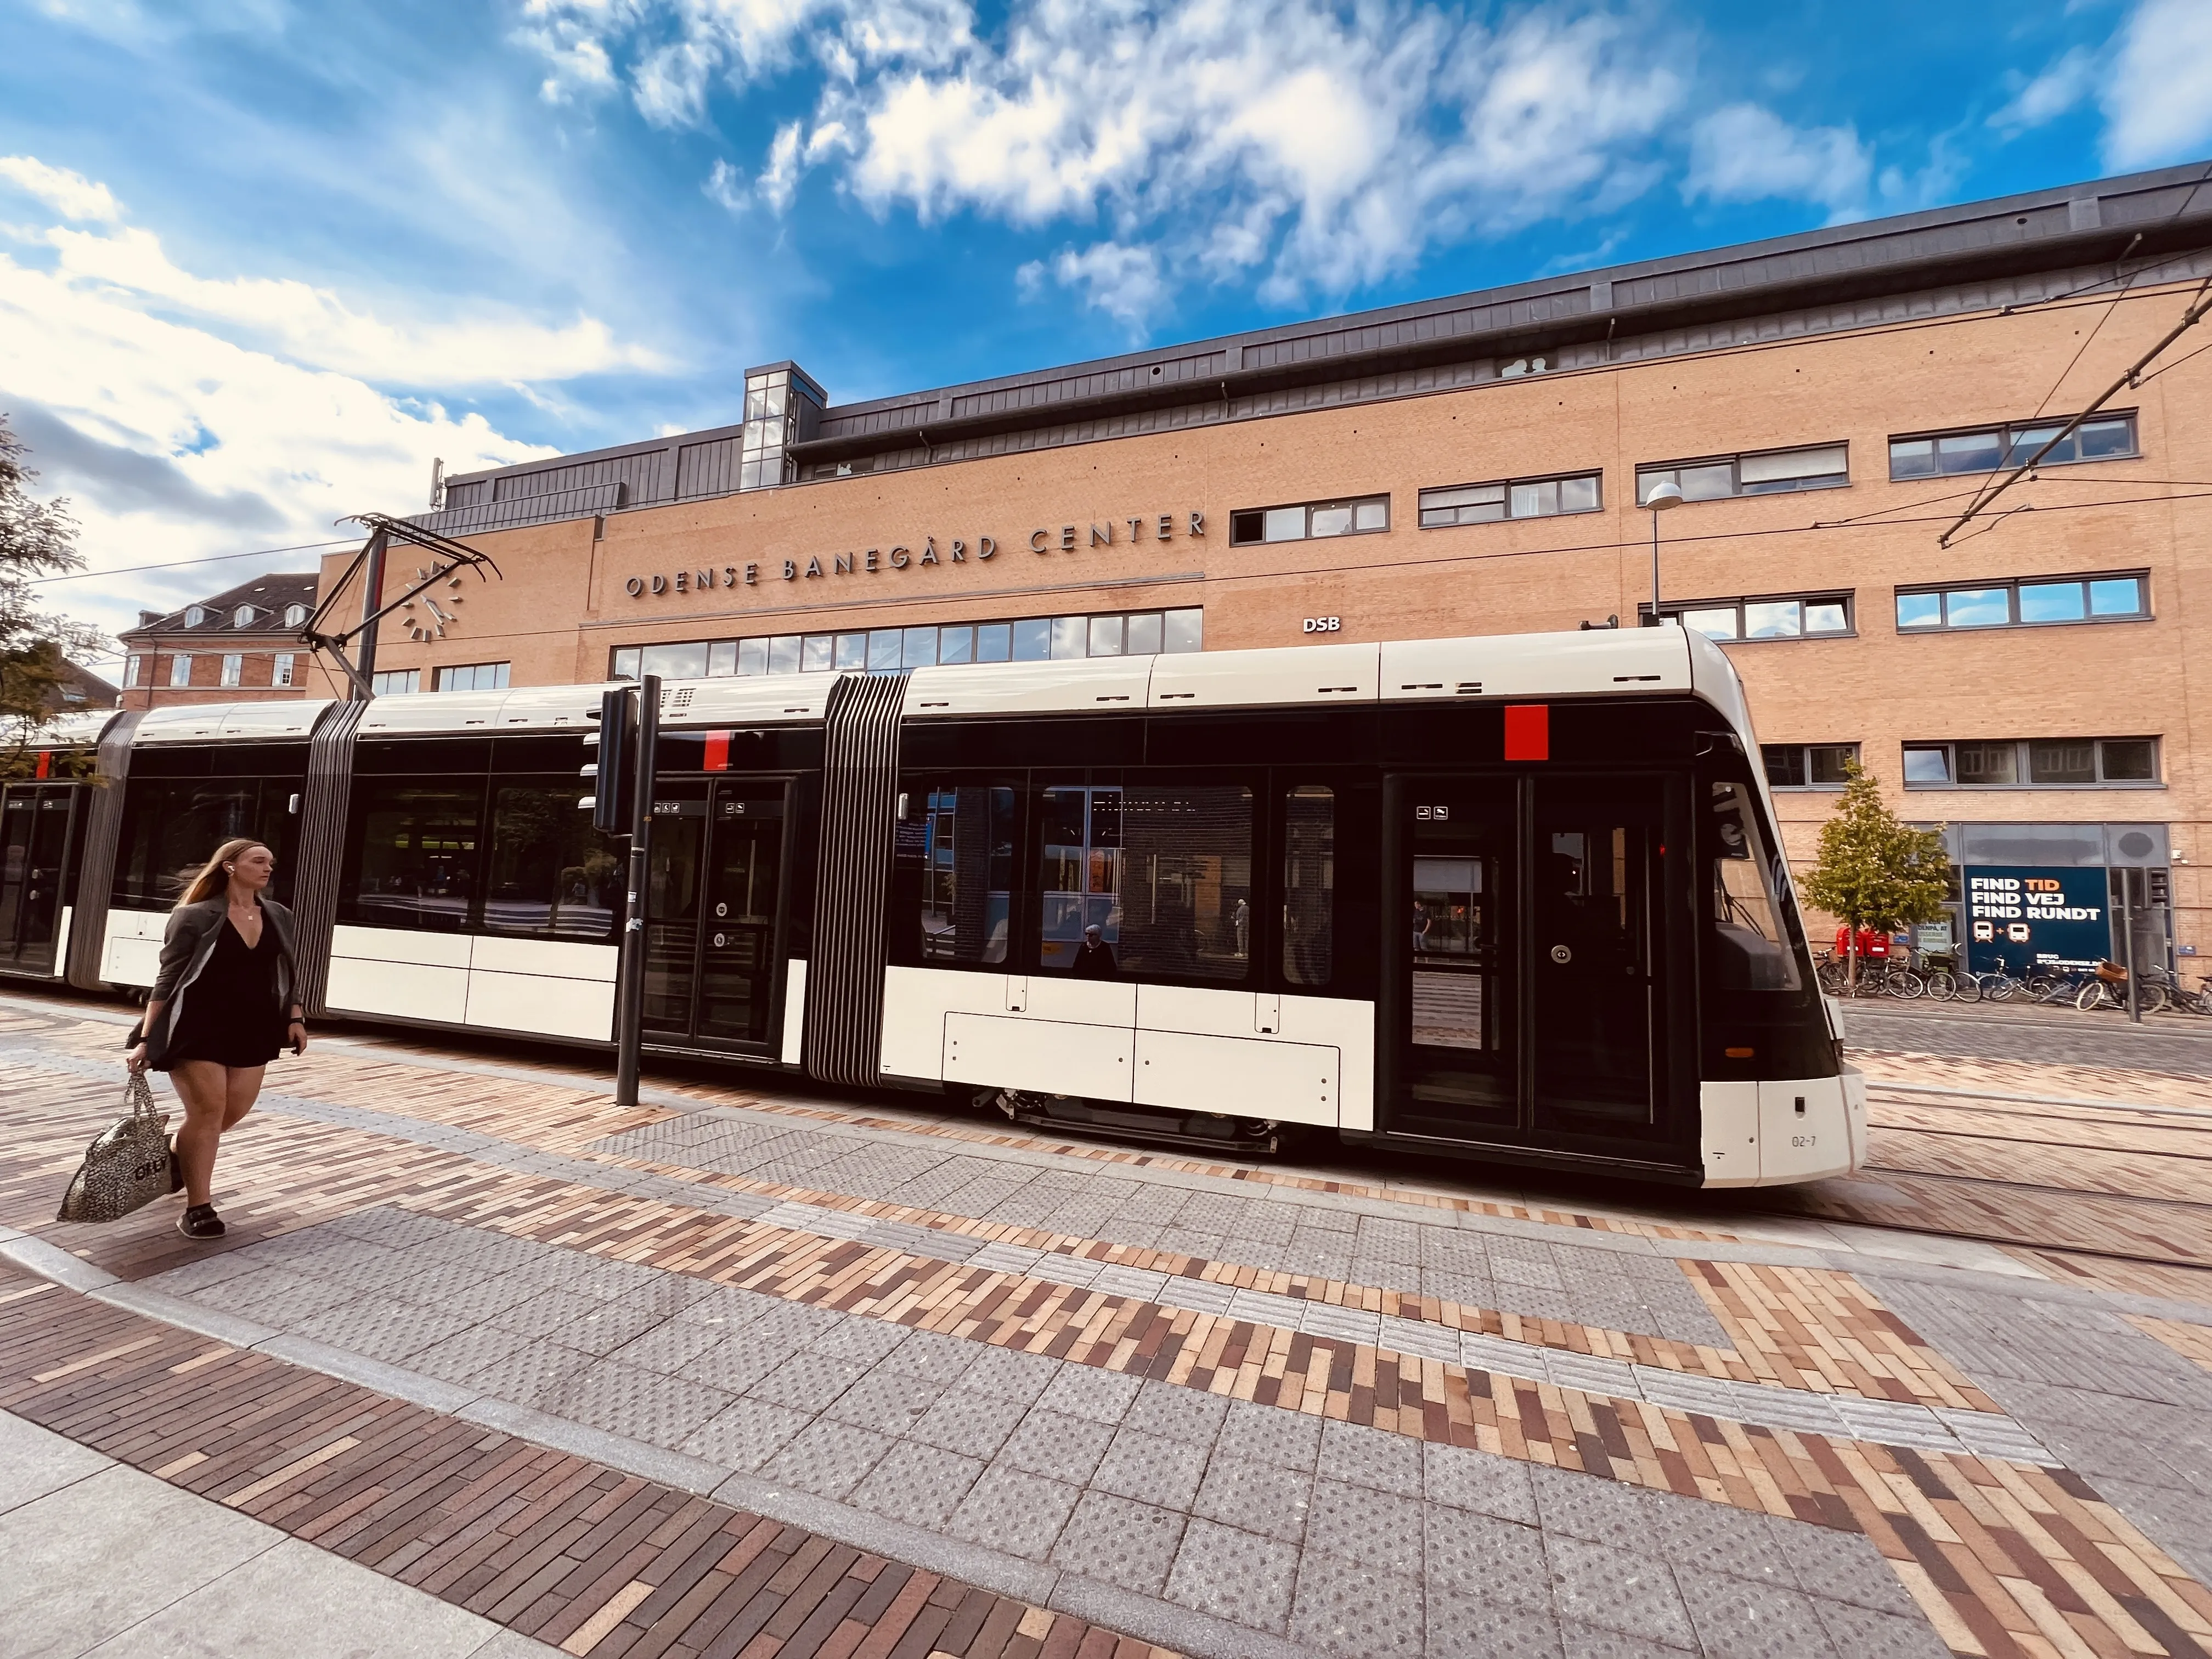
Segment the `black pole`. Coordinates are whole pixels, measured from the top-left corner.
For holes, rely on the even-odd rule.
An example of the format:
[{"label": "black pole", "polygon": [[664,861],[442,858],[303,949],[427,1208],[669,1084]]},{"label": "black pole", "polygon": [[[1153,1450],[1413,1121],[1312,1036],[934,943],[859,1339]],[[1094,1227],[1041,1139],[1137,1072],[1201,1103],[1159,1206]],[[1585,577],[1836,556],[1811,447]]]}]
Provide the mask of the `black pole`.
[{"label": "black pole", "polygon": [[[363,574],[362,620],[368,623],[380,608],[388,535],[383,529],[374,531],[367,547]],[[373,686],[380,623],[373,623],[364,629],[357,648],[357,665],[362,686],[349,689],[349,700],[362,700],[371,694],[361,688]]]},{"label": "black pole", "polygon": [[2124,951],[2123,966],[2126,973],[2126,1006],[2130,1019],[2138,1024],[2142,1020],[2140,990],[2136,970],[2133,921],[2132,894],[2134,871],[2124,867],[2119,871]]},{"label": "black pole", "polygon": [[637,693],[638,710],[630,831],[628,889],[618,984],[617,1106],[634,1109],[638,1103],[646,963],[648,857],[660,688],[659,675],[643,675]]}]

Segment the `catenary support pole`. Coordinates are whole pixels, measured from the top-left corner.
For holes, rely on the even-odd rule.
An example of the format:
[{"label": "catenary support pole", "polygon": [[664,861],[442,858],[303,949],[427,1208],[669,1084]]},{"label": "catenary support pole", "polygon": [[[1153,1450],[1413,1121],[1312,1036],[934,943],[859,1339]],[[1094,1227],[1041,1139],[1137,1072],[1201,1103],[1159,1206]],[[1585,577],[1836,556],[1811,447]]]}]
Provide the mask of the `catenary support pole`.
[{"label": "catenary support pole", "polygon": [[647,924],[649,845],[660,694],[660,677],[642,676],[638,692],[627,897],[618,979],[617,1105],[633,1109],[638,1103],[647,951]]},{"label": "catenary support pole", "polygon": [[2126,1006],[2130,1020],[2139,1024],[2142,1020],[2140,987],[2137,976],[2133,921],[2133,889],[2136,872],[2131,869],[2123,868],[2118,871],[2121,892],[2121,921],[2124,951],[2122,964],[2126,973]]},{"label": "catenary support pole", "polygon": [[[380,528],[373,532],[367,548],[363,573],[362,621],[367,623],[374,618],[382,604],[387,533]],[[379,627],[372,625],[363,630],[358,647],[358,672],[361,685],[374,687]],[[349,700],[359,701],[366,695],[357,686],[349,692]]]}]

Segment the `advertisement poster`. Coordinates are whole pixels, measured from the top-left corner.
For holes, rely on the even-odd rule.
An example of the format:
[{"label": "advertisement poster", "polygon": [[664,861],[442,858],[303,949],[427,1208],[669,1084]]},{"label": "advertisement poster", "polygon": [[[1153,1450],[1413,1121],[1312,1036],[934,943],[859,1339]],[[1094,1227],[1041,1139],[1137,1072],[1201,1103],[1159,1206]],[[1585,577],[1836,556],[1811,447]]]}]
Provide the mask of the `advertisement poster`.
[{"label": "advertisement poster", "polygon": [[2106,872],[2101,867],[1966,866],[1962,872],[1970,970],[1988,971],[2000,966],[2015,976],[2033,967],[2090,967],[2110,956],[2112,947]]}]

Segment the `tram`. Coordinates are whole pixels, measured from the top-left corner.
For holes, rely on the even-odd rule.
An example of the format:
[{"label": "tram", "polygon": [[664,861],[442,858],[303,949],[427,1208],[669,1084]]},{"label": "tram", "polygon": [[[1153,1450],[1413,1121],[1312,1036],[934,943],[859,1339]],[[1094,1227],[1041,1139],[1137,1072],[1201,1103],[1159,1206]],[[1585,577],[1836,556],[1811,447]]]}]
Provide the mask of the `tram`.
[{"label": "tram", "polygon": [[[663,686],[645,902],[644,1038],[648,1052],[798,1072],[833,1084],[942,1090],[1019,1120],[1144,1138],[1270,1146],[1288,1125],[1427,1152],[1711,1187],[1796,1182],[1850,1170],[1864,1155],[1865,1093],[1814,977],[1740,684],[1723,653],[1694,631],[1668,628],[674,682]],[[611,1044],[627,849],[579,809],[604,687],[166,708],[113,716],[98,735],[95,781],[8,785],[0,953],[37,868],[51,925],[17,929],[0,975],[143,989],[179,882],[227,836],[253,835],[277,854],[275,894],[295,906],[312,1012],[404,1025]],[[63,818],[61,856],[17,823]]]}]

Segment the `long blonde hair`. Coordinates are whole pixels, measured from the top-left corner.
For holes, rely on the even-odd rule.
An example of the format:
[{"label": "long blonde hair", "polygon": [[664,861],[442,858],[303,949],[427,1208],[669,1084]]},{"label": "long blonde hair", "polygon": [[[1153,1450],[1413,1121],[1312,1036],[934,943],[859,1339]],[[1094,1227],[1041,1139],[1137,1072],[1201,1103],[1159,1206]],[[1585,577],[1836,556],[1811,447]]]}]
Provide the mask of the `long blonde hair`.
[{"label": "long blonde hair", "polygon": [[228,874],[224,866],[252,848],[265,845],[252,837],[235,837],[222,842],[191,882],[177,902],[177,908],[228,893]]}]

